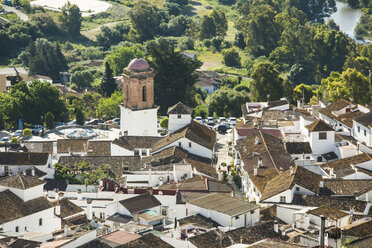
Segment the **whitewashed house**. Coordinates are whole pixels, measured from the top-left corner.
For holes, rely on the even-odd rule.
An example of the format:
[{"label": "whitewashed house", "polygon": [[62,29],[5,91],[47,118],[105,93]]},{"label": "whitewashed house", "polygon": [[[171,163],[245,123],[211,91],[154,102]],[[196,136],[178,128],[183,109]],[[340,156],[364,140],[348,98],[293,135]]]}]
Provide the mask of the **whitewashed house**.
[{"label": "whitewashed house", "polygon": [[174,132],[186,126],[191,123],[192,119],[192,115],[193,109],[184,104],[180,102],[177,103],[177,104],[168,108],[168,112],[167,113],[169,116],[168,130],[171,132]]},{"label": "whitewashed house", "polygon": [[60,212],[60,206],[56,206],[47,200],[48,199],[44,196],[43,187],[45,182],[32,176],[26,176],[22,173],[0,179],[0,228],[3,232],[18,233],[24,233],[30,231],[45,233],[50,233],[55,231],[61,229],[61,219],[57,216]]},{"label": "whitewashed house", "polygon": [[260,218],[259,209],[258,205],[253,204],[236,198],[234,198],[217,193],[207,195],[188,201],[186,205],[188,215],[199,214],[207,218],[209,218],[218,223],[224,227],[231,227],[238,228],[248,226],[252,226],[259,222]]},{"label": "whitewashed house", "polygon": [[318,120],[306,126],[306,132],[307,140],[310,144],[312,151],[314,159],[318,162],[333,160],[338,158],[334,152],[336,147],[335,142],[335,131],[327,124],[323,120]]},{"label": "whitewashed house", "polygon": [[248,102],[243,105],[242,106],[242,110],[244,123],[248,122],[248,117],[252,117],[261,118],[263,114],[264,111],[268,111],[269,110],[273,111],[276,110],[281,111],[285,111],[290,109],[290,106],[288,100],[284,98],[281,99],[276,101],[260,102]]},{"label": "whitewashed house", "polygon": [[361,143],[369,147],[372,147],[372,112],[370,112],[363,115],[359,116],[354,119],[353,124],[352,136]]},{"label": "whitewashed house", "polygon": [[262,193],[261,203],[290,203],[293,201],[295,194],[308,195],[316,195],[319,190],[319,182],[323,179],[320,175],[312,172],[306,169],[301,166],[297,166],[293,167],[290,167],[290,169],[275,177],[272,180],[268,181]]},{"label": "whitewashed house", "polygon": [[148,156],[150,155],[152,150],[152,146],[159,140],[162,138],[158,136],[130,136],[124,135],[114,140],[111,144],[111,155],[114,156],[138,156],[143,157]]},{"label": "whitewashed house", "polygon": [[182,148],[192,154],[203,157],[211,159],[213,157],[215,142],[216,144],[216,132],[203,125],[193,121],[191,123],[176,131],[163,138],[156,142],[152,148],[152,153],[155,154],[160,152],[165,149],[176,146]]},{"label": "whitewashed house", "polygon": [[6,176],[11,175],[28,170],[32,168],[36,168],[36,171],[32,171],[35,172],[40,171],[44,172],[43,177],[48,179],[54,178],[54,169],[52,165],[52,160],[50,154],[46,153],[28,152],[0,152],[0,176]]}]

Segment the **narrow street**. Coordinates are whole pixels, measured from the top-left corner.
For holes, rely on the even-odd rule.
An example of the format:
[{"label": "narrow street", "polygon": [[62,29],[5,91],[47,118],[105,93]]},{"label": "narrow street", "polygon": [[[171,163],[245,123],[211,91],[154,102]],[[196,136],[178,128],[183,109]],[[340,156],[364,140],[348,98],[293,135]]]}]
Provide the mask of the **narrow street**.
[{"label": "narrow street", "polygon": [[3,8],[5,13],[6,12],[12,12],[16,14],[20,19],[24,21],[28,21],[29,18],[28,17],[26,14],[18,10],[14,7],[11,7],[6,5],[0,4]]}]

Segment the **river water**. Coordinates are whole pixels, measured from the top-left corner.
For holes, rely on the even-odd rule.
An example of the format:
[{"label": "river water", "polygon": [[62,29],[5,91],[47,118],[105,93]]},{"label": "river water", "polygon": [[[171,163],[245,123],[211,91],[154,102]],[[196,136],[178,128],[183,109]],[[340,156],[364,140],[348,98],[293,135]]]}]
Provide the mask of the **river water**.
[{"label": "river water", "polygon": [[357,40],[355,36],[354,30],[358,23],[361,16],[363,15],[361,11],[354,9],[350,8],[347,4],[339,1],[336,1],[336,3],[337,11],[330,16],[329,18],[333,19],[338,26],[339,26],[341,31],[342,31],[346,34],[351,38],[352,38],[358,42],[363,42],[361,43],[367,42],[362,40]]}]

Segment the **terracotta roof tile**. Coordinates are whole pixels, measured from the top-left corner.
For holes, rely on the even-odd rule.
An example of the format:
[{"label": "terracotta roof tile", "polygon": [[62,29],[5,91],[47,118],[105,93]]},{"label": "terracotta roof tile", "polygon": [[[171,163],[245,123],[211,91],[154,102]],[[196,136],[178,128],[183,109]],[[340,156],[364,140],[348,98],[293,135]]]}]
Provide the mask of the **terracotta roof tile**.
[{"label": "terracotta roof tile", "polygon": [[168,110],[167,114],[187,114],[191,115],[193,111],[194,110],[190,107],[186,105],[181,102],[178,102],[178,103],[168,108]]},{"label": "terracotta roof tile", "polygon": [[372,127],[372,112],[368,112],[368,113],[361,115],[355,118],[355,121],[361,124],[366,127]]},{"label": "terracotta roof tile", "polygon": [[128,150],[132,151],[136,148],[151,148],[155,143],[161,139],[161,137],[149,136],[123,136],[114,140],[112,143],[117,145]]},{"label": "terracotta roof tile", "polygon": [[194,215],[190,216],[178,220],[180,226],[185,225],[192,225],[205,228],[209,228],[218,227],[219,225],[218,223],[209,218],[207,218],[199,214]]},{"label": "terracotta roof tile", "polygon": [[332,111],[338,111],[351,105],[351,103],[343,99],[341,99],[337,101],[320,110],[319,109],[319,113],[323,114],[330,118],[334,118],[334,114],[333,116]]},{"label": "terracotta roof tile", "polygon": [[69,200],[66,198],[64,198],[53,203],[55,203],[55,204],[59,203],[60,207],[60,217],[62,218],[66,218],[79,213],[84,212],[84,210],[80,207],[73,203]]},{"label": "terracotta roof tile", "polygon": [[319,119],[319,120],[316,121],[306,126],[307,129],[311,132],[328,131],[334,131],[334,129],[330,126],[324,122],[325,121]]},{"label": "terracotta roof tile", "polygon": [[24,175],[21,173],[10,176],[1,178],[0,179],[0,185],[2,186],[19,189],[25,190],[26,189],[45,184],[45,181],[41,180],[40,180],[36,177]]},{"label": "terracotta roof tile", "polygon": [[340,219],[349,215],[349,214],[346,213],[340,210],[339,210],[333,206],[327,205],[325,205],[309,211],[308,212],[308,213],[319,217],[322,215],[326,217],[326,218],[330,218],[334,220],[336,220]]},{"label": "terracotta roof tile", "polygon": [[120,248],[155,248],[153,247],[160,248],[170,248],[174,247],[170,245],[158,237],[150,233],[144,235],[140,238],[120,246]]},{"label": "terracotta roof tile", "polygon": [[10,166],[17,165],[46,165],[48,161],[49,155],[48,153],[28,152],[0,152],[0,165],[6,165]]},{"label": "terracotta roof tile", "polygon": [[138,212],[149,209],[154,207],[161,206],[161,203],[153,196],[148,193],[144,193],[146,194],[143,194],[126,199],[119,202],[122,205],[129,211],[133,214],[133,213]]},{"label": "terracotta roof tile", "polygon": [[326,195],[330,195],[351,196],[359,196],[371,190],[372,190],[372,179],[355,180],[337,179],[326,179],[324,182],[324,187],[319,189],[319,194]]},{"label": "terracotta roof tile", "polygon": [[312,154],[312,150],[309,142],[286,142],[285,144],[287,152],[290,154]]}]

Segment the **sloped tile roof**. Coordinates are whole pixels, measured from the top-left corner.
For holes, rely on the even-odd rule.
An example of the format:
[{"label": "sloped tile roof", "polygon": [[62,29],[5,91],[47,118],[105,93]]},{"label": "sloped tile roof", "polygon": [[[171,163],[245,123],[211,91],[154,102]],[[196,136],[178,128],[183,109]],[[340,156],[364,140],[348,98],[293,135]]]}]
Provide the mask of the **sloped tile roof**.
[{"label": "sloped tile roof", "polygon": [[276,129],[267,129],[247,128],[241,128],[237,127],[236,130],[239,136],[242,137],[246,137],[253,134],[257,133],[260,131],[264,133],[265,133],[269,134],[278,138],[281,138],[282,136],[282,134],[280,130]]},{"label": "sloped tile roof", "polygon": [[24,201],[9,190],[4,191],[0,192],[0,225],[23,217],[45,210],[53,207],[53,204],[48,201],[45,197],[41,197],[24,202]]},{"label": "sloped tile roof", "polygon": [[66,218],[73,215],[83,212],[85,211],[80,207],[75,204],[66,198],[64,198],[53,203],[55,203],[55,204],[59,203],[60,207],[60,217],[62,218]]},{"label": "sloped tile roof", "polygon": [[370,112],[369,112],[365,114],[359,116],[354,119],[357,122],[361,124],[366,127],[372,127],[372,111]]},{"label": "sloped tile roof", "polygon": [[285,240],[286,238],[275,232],[274,233],[273,226],[274,226],[273,221],[269,221],[265,222],[259,223],[253,226],[239,228],[219,234],[223,237],[220,243],[217,234],[218,230],[214,230],[189,238],[188,240],[197,247],[211,247],[209,248],[220,247],[225,248],[237,243],[241,243],[249,245],[261,240],[268,238],[281,239]]},{"label": "sloped tile roof", "polygon": [[371,190],[372,190],[372,179],[355,180],[337,179],[328,179],[324,180],[324,187],[319,189],[319,194],[324,195],[330,195],[351,196],[359,196]]},{"label": "sloped tile roof", "polygon": [[239,215],[258,208],[258,206],[254,204],[235,198],[230,197],[222,194],[214,193],[194,199],[188,202],[189,203],[197,206],[202,208],[209,209],[225,214],[230,216],[234,216]]},{"label": "sloped tile roof", "polygon": [[21,173],[19,173],[14,175],[2,178],[0,178],[0,185],[2,186],[24,190],[30,188],[44,184],[45,184],[45,181],[41,180],[40,180],[36,177],[24,175]]},{"label": "sloped tile roof", "polygon": [[186,105],[181,102],[178,102],[178,103],[168,108],[168,110],[167,114],[187,114],[191,115],[193,111],[194,110],[190,107]]},{"label": "sloped tile roof", "polygon": [[[291,165],[294,166],[291,156],[287,152],[284,147],[284,144],[282,140],[269,134],[265,133],[261,131],[257,132],[237,141],[236,150],[238,150],[241,158],[244,164],[244,170],[248,173],[250,178],[257,188],[262,192],[267,182],[277,175],[279,175],[280,168],[287,171]],[[258,174],[254,176],[254,169],[258,164],[258,159],[262,159],[262,166],[258,170]],[[256,144],[256,140],[259,140],[258,144]]]},{"label": "sloped tile roof", "polygon": [[0,165],[16,166],[19,165],[46,165],[48,161],[49,155],[48,153],[28,152],[0,152]]},{"label": "sloped tile roof", "polygon": [[330,126],[324,122],[325,121],[319,119],[319,120],[316,121],[306,126],[305,127],[311,132],[328,131],[334,131],[334,129]]},{"label": "sloped tile roof", "polygon": [[354,223],[349,225],[342,228],[341,227],[341,232],[345,235],[355,237],[365,237],[372,234],[372,219],[368,219],[370,220]]},{"label": "sloped tile roof", "polygon": [[118,138],[113,141],[113,144],[115,144],[119,146],[128,150],[132,151],[136,148],[151,148],[156,142],[162,138],[163,137],[147,136],[123,136],[119,138]]},{"label": "sloped tile roof", "polygon": [[279,175],[275,177],[267,183],[262,193],[261,201],[267,199],[280,193],[286,190],[291,189],[296,185],[301,186],[315,193],[319,192],[319,183],[322,178],[321,176],[306,169],[300,166],[295,166],[293,169],[293,174],[291,175],[289,170],[286,171]]},{"label": "sloped tile roof", "polygon": [[120,248],[156,248],[171,248],[174,247],[170,245],[158,237],[154,235],[151,233],[143,235],[141,238],[140,238],[120,246]]},{"label": "sloped tile roof", "polygon": [[327,218],[332,218],[330,219],[336,220],[340,219],[349,215],[349,214],[346,213],[338,209],[333,206],[328,205],[324,205],[324,206],[319,207],[312,210],[308,211],[308,213],[319,217],[323,215],[324,216]]},{"label": "sloped tile roof", "polygon": [[333,169],[333,173],[335,173],[338,178],[339,178],[355,173],[355,171],[351,166],[351,165],[355,165],[368,161],[372,159],[370,154],[365,153],[361,153],[363,154],[360,154],[341,159],[334,161],[321,164],[320,167],[327,172],[330,173],[330,169]]},{"label": "sloped tile roof", "polygon": [[312,150],[309,142],[286,142],[285,144],[287,152],[290,154],[312,154]]},{"label": "sloped tile roof", "polygon": [[73,152],[71,153],[80,152],[87,152],[88,146],[88,140],[86,139],[58,139],[57,142],[57,153],[66,153]]},{"label": "sloped tile roof", "polygon": [[140,195],[123,200],[119,202],[122,205],[129,211],[132,213],[143,211],[154,207],[161,206],[161,203],[153,196],[148,193],[146,193]]},{"label": "sloped tile roof", "polygon": [[213,130],[205,126],[194,121],[193,120],[190,124],[172,133],[158,141],[154,145],[152,150],[155,152],[166,146],[171,144],[182,138],[186,138],[198,144],[211,150],[213,149],[216,141],[216,132]]},{"label": "sloped tile roof", "polygon": [[319,113],[323,114],[328,117],[330,118],[334,118],[335,117],[332,113],[332,111],[338,111],[342,109],[351,105],[351,103],[343,99],[341,99],[331,104],[324,108],[319,110]]},{"label": "sloped tile roof", "polygon": [[45,180],[46,184],[44,186],[44,190],[49,191],[51,191],[57,189],[60,191],[65,191],[67,187],[68,183],[68,180],[66,179],[47,179]]},{"label": "sloped tile roof", "polygon": [[178,220],[180,226],[185,225],[192,225],[200,227],[208,228],[218,227],[219,225],[218,223],[209,218],[207,218],[199,214],[194,215],[190,216]]}]

